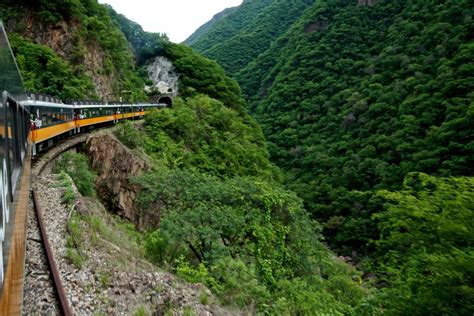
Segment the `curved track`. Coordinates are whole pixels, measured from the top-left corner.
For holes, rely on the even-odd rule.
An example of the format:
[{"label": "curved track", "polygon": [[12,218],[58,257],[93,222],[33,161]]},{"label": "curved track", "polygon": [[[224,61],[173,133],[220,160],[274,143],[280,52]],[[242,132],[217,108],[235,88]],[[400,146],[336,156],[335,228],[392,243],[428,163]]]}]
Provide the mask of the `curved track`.
[{"label": "curved track", "polygon": [[57,267],[53,253],[51,249],[47,234],[43,220],[41,206],[37,197],[35,190],[33,188],[32,192],[34,209],[36,214],[38,223],[41,233],[42,240],[46,254],[49,269],[53,278],[55,288],[59,301],[59,305],[63,315],[67,316],[72,315],[72,312],[68,302],[66,294],[62,284],[59,272]]}]

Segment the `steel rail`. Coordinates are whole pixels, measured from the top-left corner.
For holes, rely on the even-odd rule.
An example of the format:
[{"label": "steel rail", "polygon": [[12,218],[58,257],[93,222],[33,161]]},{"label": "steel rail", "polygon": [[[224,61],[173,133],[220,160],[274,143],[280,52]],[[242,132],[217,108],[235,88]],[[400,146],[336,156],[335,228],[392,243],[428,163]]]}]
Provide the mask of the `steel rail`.
[{"label": "steel rail", "polygon": [[37,195],[35,190],[33,188],[32,192],[33,198],[33,202],[38,222],[40,228],[41,234],[47,257],[48,265],[50,269],[58,296],[62,313],[66,316],[71,316],[72,312],[63,286],[61,281],[60,274],[57,267],[52,250],[51,249],[46,230],[44,225],[43,220],[41,209]]}]

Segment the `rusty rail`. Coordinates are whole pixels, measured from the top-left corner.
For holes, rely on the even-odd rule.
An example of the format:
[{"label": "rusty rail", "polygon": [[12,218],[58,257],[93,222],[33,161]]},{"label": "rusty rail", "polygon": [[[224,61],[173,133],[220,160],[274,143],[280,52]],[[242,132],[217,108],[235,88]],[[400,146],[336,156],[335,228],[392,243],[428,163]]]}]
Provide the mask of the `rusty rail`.
[{"label": "rusty rail", "polygon": [[47,257],[48,264],[53,278],[57,294],[59,298],[61,311],[62,311],[63,315],[70,316],[72,314],[66,294],[63,286],[61,281],[60,274],[56,265],[55,259],[51,249],[43,221],[41,209],[35,190],[32,190],[33,196],[33,202],[37,217]]}]

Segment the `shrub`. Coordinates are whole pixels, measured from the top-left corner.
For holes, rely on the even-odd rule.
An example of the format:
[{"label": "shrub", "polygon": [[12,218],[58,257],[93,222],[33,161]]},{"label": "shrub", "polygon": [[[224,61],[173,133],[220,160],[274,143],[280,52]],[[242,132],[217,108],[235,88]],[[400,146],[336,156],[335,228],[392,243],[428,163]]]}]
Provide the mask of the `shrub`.
[{"label": "shrub", "polygon": [[67,173],[71,177],[80,193],[85,196],[95,196],[95,181],[96,175],[90,170],[86,156],[82,154],[70,152],[65,152],[57,162],[54,169],[55,172],[63,172]]}]

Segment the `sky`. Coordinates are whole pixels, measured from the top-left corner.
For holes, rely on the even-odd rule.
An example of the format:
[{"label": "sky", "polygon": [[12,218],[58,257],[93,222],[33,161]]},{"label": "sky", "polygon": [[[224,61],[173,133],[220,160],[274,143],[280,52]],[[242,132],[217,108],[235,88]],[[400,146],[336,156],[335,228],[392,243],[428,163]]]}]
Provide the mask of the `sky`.
[{"label": "sky", "polygon": [[171,41],[178,43],[182,42],[203,24],[210,20],[213,16],[226,8],[240,5],[243,0],[99,0],[100,3],[105,3],[109,4],[119,13],[124,15],[129,19],[136,22],[142,26],[144,30],[149,32],[166,33]]}]

